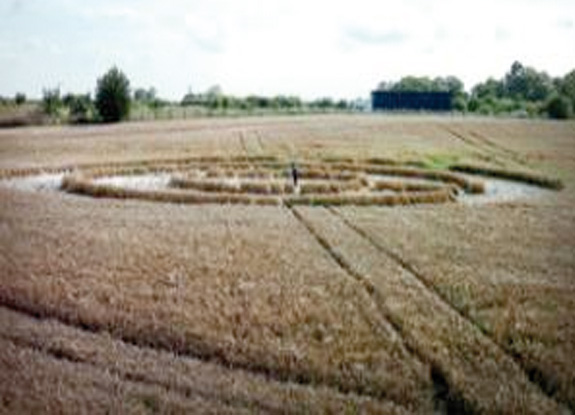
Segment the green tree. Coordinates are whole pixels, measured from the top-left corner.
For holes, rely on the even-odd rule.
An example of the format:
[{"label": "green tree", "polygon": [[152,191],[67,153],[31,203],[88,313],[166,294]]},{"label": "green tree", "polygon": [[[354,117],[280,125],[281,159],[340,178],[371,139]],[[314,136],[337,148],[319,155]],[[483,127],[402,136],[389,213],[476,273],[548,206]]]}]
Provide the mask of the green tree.
[{"label": "green tree", "polygon": [[395,83],[385,82],[381,82],[378,89],[399,92],[407,91],[414,92],[450,92],[454,97],[463,93],[464,91],[464,85],[462,81],[455,76],[439,77],[432,79],[428,77],[405,76]]},{"label": "green tree", "polygon": [[452,97],[452,106],[454,110],[458,111],[463,112],[467,111],[468,103],[465,95],[463,94],[458,94]]},{"label": "green tree", "polygon": [[467,105],[467,110],[471,112],[475,112],[478,111],[481,104],[480,100],[476,97],[474,97],[472,96]]},{"label": "green tree", "polygon": [[553,83],[551,78],[544,72],[539,72],[531,67],[526,67],[517,61],[512,64],[510,71],[504,76],[504,87],[507,97],[514,99],[521,99],[529,101],[544,101],[550,96],[553,91]]},{"label": "green tree", "polygon": [[60,88],[55,88],[53,89],[43,89],[42,108],[44,113],[51,117],[58,115],[59,111],[62,107],[62,101],[60,95]]},{"label": "green tree", "polygon": [[324,110],[326,110],[334,107],[334,102],[331,98],[327,97],[317,99],[311,102],[311,107],[318,108]]},{"label": "green tree", "polygon": [[558,89],[561,94],[570,99],[573,110],[575,111],[575,70],[572,70],[561,79],[558,82]]},{"label": "green tree", "polygon": [[390,86],[389,90],[396,92],[410,91],[415,92],[429,92],[434,91],[435,87],[434,82],[428,77],[405,76],[398,82]]},{"label": "green tree", "polygon": [[572,117],[572,105],[570,101],[567,97],[560,95],[555,95],[550,98],[546,106],[546,110],[550,118],[559,119],[566,119]]},{"label": "green tree", "polygon": [[441,91],[447,91],[450,93],[451,97],[452,106],[454,110],[463,112],[467,110],[467,106],[469,98],[468,94],[465,91],[463,82],[458,78],[454,76],[448,76],[444,78],[436,78],[436,90]]},{"label": "green tree", "polygon": [[219,85],[214,85],[207,90],[205,94],[207,107],[213,110],[221,109],[222,105],[223,91]]},{"label": "green tree", "polygon": [[504,87],[505,93],[509,96],[516,98],[522,97],[527,89],[526,84],[526,79],[525,75],[526,69],[520,62],[516,61],[512,65],[509,72],[505,75],[504,80]]},{"label": "green tree", "polygon": [[503,83],[493,78],[488,78],[485,82],[477,84],[472,91],[472,96],[477,99],[481,100],[489,97],[494,98],[499,98],[503,97],[504,93],[504,88]]},{"label": "green tree", "polygon": [[182,106],[201,105],[206,105],[207,101],[206,97],[202,95],[196,94],[190,91],[182,98],[181,103]]},{"label": "green tree", "polygon": [[131,101],[130,96],[130,86],[129,81],[124,73],[114,66],[103,76],[97,80],[96,97],[95,104],[102,121],[107,122],[117,122],[126,119],[129,114]]},{"label": "green tree", "polygon": [[68,107],[69,111],[69,118],[70,122],[75,123],[85,123],[93,121],[94,105],[91,98],[90,94],[68,94],[64,96],[63,101],[64,105]]},{"label": "green tree", "polygon": [[14,101],[15,100],[16,105],[23,105],[26,101],[26,96],[24,93],[18,92],[20,93],[16,93],[15,97]]},{"label": "green tree", "polygon": [[464,85],[462,81],[455,76],[439,77],[432,79],[428,77],[405,76],[396,83],[385,82],[381,82],[378,87],[379,90],[398,92],[449,92],[451,96],[452,107],[459,111],[466,111],[467,105],[468,97],[464,90]]},{"label": "green tree", "polygon": [[341,99],[335,103],[335,107],[340,110],[347,110],[349,107],[349,105],[347,101],[343,99]]}]

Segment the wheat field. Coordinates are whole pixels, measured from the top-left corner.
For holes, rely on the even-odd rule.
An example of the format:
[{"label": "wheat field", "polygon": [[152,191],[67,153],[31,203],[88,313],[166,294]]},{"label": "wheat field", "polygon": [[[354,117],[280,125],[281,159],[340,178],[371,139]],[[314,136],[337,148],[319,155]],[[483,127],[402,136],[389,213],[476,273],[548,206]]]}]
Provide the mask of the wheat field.
[{"label": "wheat field", "polygon": [[[561,122],[427,116],[326,115],[127,123],[103,126],[2,129],[0,133],[0,413],[410,413],[561,414],[575,411],[575,190],[575,122]],[[291,183],[290,163],[297,165],[301,183]]]}]

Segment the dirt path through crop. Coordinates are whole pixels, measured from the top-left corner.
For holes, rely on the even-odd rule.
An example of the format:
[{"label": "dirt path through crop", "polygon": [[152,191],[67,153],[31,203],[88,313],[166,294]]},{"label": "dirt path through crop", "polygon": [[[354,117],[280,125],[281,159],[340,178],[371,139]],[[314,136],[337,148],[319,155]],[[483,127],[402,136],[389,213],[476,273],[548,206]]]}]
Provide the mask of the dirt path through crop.
[{"label": "dirt path through crop", "polygon": [[353,273],[361,276],[361,283],[378,301],[383,312],[405,339],[406,343],[421,356],[422,360],[430,363],[436,374],[445,380],[453,399],[446,404],[455,411],[460,410],[490,413],[560,413],[560,406],[548,397],[535,385],[531,383],[519,365],[503,351],[475,325],[455,310],[417,277],[417,272],[399,258],[389,255],[344,222],[340,217],[325,209],[297,207],[297,214],[310,230],[338,262],[345,263]]}]

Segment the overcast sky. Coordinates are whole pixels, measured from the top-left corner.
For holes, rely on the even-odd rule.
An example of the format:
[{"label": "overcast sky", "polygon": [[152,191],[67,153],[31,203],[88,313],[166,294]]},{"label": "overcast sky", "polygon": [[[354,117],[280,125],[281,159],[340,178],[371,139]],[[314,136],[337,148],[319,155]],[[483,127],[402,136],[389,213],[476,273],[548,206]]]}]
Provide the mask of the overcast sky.
[{"label": "overcast sky", "polygon": [[0,0],[0,95],[13,96],[18,90],[38,98],[43,88],[60,86],[63,92],[93,92],[97,78],[115,63],[127,74],[133,87],[155,86],[160,96],[179,100],[190,88],[198,93],[216,84],[229,94],[299,95],[307,99],[326,96],[346,98],[366,97],[381,80],[394,81],[407,74],[437,76],[454,74],[464,81],[467,89],[490,76],[501,77],[516,60],[559,77],[575,67],[575,0],[393,0],[356,0],[350,1],[316,0]]}]

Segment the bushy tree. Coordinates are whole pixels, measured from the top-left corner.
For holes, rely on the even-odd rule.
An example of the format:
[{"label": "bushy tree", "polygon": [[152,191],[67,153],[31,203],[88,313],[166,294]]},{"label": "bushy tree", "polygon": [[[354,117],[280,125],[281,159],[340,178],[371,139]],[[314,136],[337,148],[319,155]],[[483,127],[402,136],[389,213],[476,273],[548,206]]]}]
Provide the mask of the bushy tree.
[{"label": "bushy tree", "polygon": [[572,106],[570,101],[567,97],[560,95],[555,95],[550,98],[546,106],[546,110],[550,118],[557,119],[569,119],[572,115]]},{"label": "bushy tree", "polygon": [[[472,96],[468,106],[468,110],[488,114],[499,114],[506,113],[518,116],[537,116],[545,113],[550,114],[548,110],[551,100],[562,85],[563,79],[554,80],[544,72],[540,72],[531,67],[525,66],[516,61],[502,79],[498,80],[491,78],[482,83],[477,84],[472,91]],[[559,105],[556,99],[552,106]]]},{"label": "bushy tree", "polygon": [[68,94],[64,96],[63,101],[64,105],[69,108],[69,121],[72,123],[87,123],[93,121],[94,107],[90,94]]},{"label": "bushy tree", "polygon": [[260,108],[265,109],[270,107],[271,105],[271,99],[267,97],[251,95],[246,98],[247,107],[250,108]]},{"label": "bushy tree", "polygon": [[59,111],[62,107],[62,101],[60,95],[60,88],[56,88],[52,89],[43,89],[42,108],[44,113],[51,117],[53,117],[57,115]]},{"label": "bushy tree", "polygon": [[464,85],[462,81],[455,76],[439,77],[432,79],[425,76],[421,77],[413,76],[405,76],[397,82],[381,82],[378,89],[396,92],[402,92],[406,91],[415,92],[450,92],[454,97],[463,93],[464,91]]},{"label": "bushy tree", "polygon": [[341,99],[335,103],[335,107],[339,110],[347,110],[349,107],[349,105],[347,101],[343,99]]},{"label": "bushy tree", "polygon": [[481,104],[480,100],[476,97],[472,96],[467,105],[467,110],[471,112],[476,112],[478,111]]},{"label": "bushy tree", "polygon": [[389,91],[400,92],[408,91],[415,92],[430,92],[435,90],[434,81],[427,77],[406,76],[396,83],[389,85]]},{"label": "bushy tree", "polygon": [[472,94],[473,97],[480,100],[487,98],[502,98],[504,95],[504,88],[503,83],[493,78],[489,78],[484,83],[480,83],[473,87]]},{"label": "bushy tree", "polygon": [[311,102],[310,105],[313,108],[317,108],[325,110],[329,109],[334,107],[335,104],[332,98],[326,97],[318,99],[317,99]]},{"label": "bushy tree", "polygon": [[465,111],[467,108],[468,97],[464,90],[464,85],[462,81],[455,76],[437,77],[432,79],[426,76],[421,77],[413,76],[405,76],[397,82],[381,82],[378,87],[379,90],[398,92],[449,92],[451,96],[452,107],[458,111]]},{"label": "bushy tree", "polygon": [[467,110],[468,105],[467,100],[465,94],[461,93],[462,94],[458,94],[452,98],[452,106],[454,110],[462,112],[466,112]]},{"label": "bushy tree", "polygon": [[558,88],[559,92],[570,100],[574,111],[575,111],[575,70],[572,70],[561,79],[558,80]]},{"label": "bushy tree", "polygon": [[23,105],[26,101],[26,96],[24,93],[18,92],[20,93],[16,93],[15,97],[14,101],[15,100],[16,105]]},{"label": "bushy tree", "polygon": [[130,86],[129,81],[124,73],[114,66],[103,76],[97,82],[96,97],[95,104],[99,115],[104,122],[117,122],[126,119],[129,114],[131,101],[130,96]]},{"label": "bushy tree", "polygon": [[506,94],[508,98],[531,101],[543,101],[549,97],[553,90],[553,83],[551,78],[544,72],[539,72],[531,67],[527,67],[516,61],[512,65],[510,70],[505,76],[503,81]]},{"label": "bushy tree", "polygon": [[191,92],[189,92],[182,98],[181,103],[182,106],[201,105],[204,103],[203,97],[201,95],[197,95]]}]

